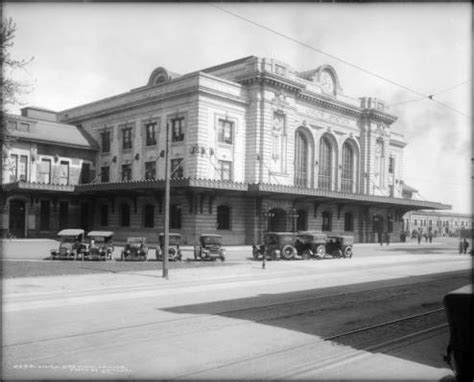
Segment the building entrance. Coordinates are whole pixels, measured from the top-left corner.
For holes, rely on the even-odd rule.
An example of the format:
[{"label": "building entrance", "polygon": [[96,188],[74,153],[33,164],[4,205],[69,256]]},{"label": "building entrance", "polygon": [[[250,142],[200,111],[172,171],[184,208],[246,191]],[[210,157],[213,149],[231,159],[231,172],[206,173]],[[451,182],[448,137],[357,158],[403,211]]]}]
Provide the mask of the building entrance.
[{"label": "building entrance", "polygon": [[18,238],[25,238],[25,227],[26,207],[25,202],[20,200],[11,200],[9,208],[9,233],[14,236]]}]

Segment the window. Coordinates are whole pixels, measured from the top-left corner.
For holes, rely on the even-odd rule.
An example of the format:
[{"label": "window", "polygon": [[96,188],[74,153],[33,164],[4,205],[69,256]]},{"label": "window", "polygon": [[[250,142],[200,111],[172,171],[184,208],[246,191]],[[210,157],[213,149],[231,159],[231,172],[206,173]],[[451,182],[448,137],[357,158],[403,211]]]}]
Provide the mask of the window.
[{"label": "window", "polygon": [[60,163],[59,180],[59,184],[63,185],[67,185],[69,182],[69,162],[65,161],[61,161]]},{"label": "window", "polygon": [[331,223],[332,218],[331,213],[326,211],[325,210],[322,214],[322,231],[331,231],[332,227],[332,221]]},{"label": "window", "polygon": [[16,130],[17,128],[17,123],[16,121],[8,120],[7,126],[8,126],[7,128],[11,130]]},{"label": "window", "polygon": [[321,140],[320,147],[319,173],[319,188],[326,190],[331,190],[332,178],[331,176],[332,172],[332,162],[331,143],[327,137],[323,137]]},{"label": "window", "polygon": [[353,217],[352,213],[348,212],[349,213],[345,213],[344,218],[344,231],[352,231],[354,230],[353,223]]},{"label": "window", "polygon": [[342,157],[342,163],[341,186],[341,191],[349,193],[353,191],[353,182],[354,160],[353,149],[350,144],[346,142],[343,146]]},{"label": "window", "polygon": [[13,182],[17,181],[18,177],[18,155],[14,154],[11,154],[10,156],[11,166],[11,170],[10,181]]},{"label": "window", "polygon": [[101,168],[101,182],[105,183],[110,181],[110,176],[109,178],[110,171],[109,166],[104,166],[102,167]]},{"label": "window", "polygon": [[146,139],[146,146],[149,146],[156,145],[157,141],[156,140],[156,129],[157,123],[155,122],[151,123],[146,123],[145,125]]},{"label": "window", "polygon": [[69,213],[68,208],[69,210],[69,203],[66,201],[60,201],[59,204],[59,227],[57,228],[62,229],[67,228],[68,224],[68,219]]},{"label": "window", "polygon": [[85,184],[85,183],[89,183],[91,179],[90,178],[90,163],[84,163],[83,161],[82,165],[81,172],[80,178],[81,177],[80,183]]},{"label": "window", "polygon": [[106,205],[101,205],[100,212],[100,225],[103,226],[107,226],[108,224],[108,206]]},{"label": "window", "polygon": [[50,184],[51,178],[51,160],[49,159],[42,159],[41,163],[41,167],[40,180],[45,184]]},{"label": "window", "polygon": [[46,200],[42,200],[40,204],[40,231],[48,231],[50,228],[50,202]]},{"label": "window", "polygon": [[123,150],[127,150],[132,148],[132,128],[128,127],[122,129],[122,146]]},{"label": "window", "polygon": [[395,170],[395,158],[393,157],[389,157],[389,166],[388,171],[390,174],[394,174]]},{"label": "window", "polygon": [[172,142],[176,142],[183,141],[184,139],[184,117],[178,117],[180,118],[175,118],[171,119],[171,140]]},{"label": "window", "polygon": [[227,206],[222,205],[217,207],[217,229],[220,230],[230,230],[231,211],[229,207]]},{"label": "window", "polygon": [[123,165],[122,166],[122,181],[131,181],[132,179],[132,171],[131,164],[125,164]]},{"label": "window", "polygon": [[297,215],[298,215],[296,222],[296,230],[299,231],[303,231],[307,230],[307,214],[306,210],[301,209],[297,211]]},{"label": "window", "polygon": [[232,162],[228,161],[220,161],[219,159],[218,164],[218,169],[221,180],[225,181],[229,181],[232,180]]},{"label": "window", "polygon": [[155,179],[156,177],[156,161],[151,161],[149,162],[145,162],[145,179],[148,180]]},{"label": "window", "polygon": [[174,204],[176,205],[171,205],[170,212],[170,228],[175,229],[181,229],[181,207],[182,206]]},{"label": "window", "polygon": [[183,159],[181,158],[177,158],[179,159],[172,159],[171,162],[171,178],[183,178]]},{"label": "window", "polygon": [[296,135],[295,150],[295,186],[308,187],[308,177],[309,173],[308,168],[308,159],[309,155],[308,144],[307,140],[305,136],[301,131],[297,131]]},{"label": "window", "polygon": [[226,120],[219,119],[218,122],[218,142],[221,143],[229,144],[233,144],[233,137],[234,123],[230,121]]},{"label": "window", "polygon": [[105,131],[107,132],[103,132],[100,134],[101,144],[101,151],[102,153],[106,153],[110,152],[110,139],[111,135],[110,131]]},{"label": "window", "polygon": [[151,228],[155,227],[154,226],[154,206],[150,204],[146,204],[144,208],[144,227]]},{"label": "window", "polygon": [[130,206],[127,204],[121,204],[120,207],[120,224],[122,227],[126,227],[130,226]]},{"label": "window", "polygon": [[20,122],[18,126],[18,130],[21,131],[23,131],[28,132],[29,130],[30,125],[27,123]]}]

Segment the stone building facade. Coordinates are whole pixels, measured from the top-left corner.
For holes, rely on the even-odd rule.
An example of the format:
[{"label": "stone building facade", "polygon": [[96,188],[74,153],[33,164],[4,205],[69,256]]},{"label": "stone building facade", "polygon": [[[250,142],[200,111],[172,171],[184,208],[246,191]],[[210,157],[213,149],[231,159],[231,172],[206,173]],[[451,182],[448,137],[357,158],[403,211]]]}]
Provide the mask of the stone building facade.
[{"label": "stone building facade", "polygon": [[167,128],[170,135],[171,179],[170,231],[182,233],[186,244],[193,244],[201,232],[221,233],[226,244],[250,244],[260,239],[264,231],[313,230],[351,234],[361,242],[376,241],[381,233],[390,232],[395,240],[403,228],[403,214],[409,210],[450,208],[439,203],[408,199],[403,181],[403,150],[406,144],[394,127],[397,117],[389,113],[383,102],[375,98],[355,99],[344,95],[336,70],[327,65],[299,73],[284,62],[251,56],[181,76],[159,67],[152,72],[146,85],[122,94],[60,112],[57,117],[60,122],[84,131],[97,143],[89,148],[96,148],[94,167],[96,178],[93,182],[75,185],[73,193],[81,202],[82,226],[113,229],[119,238],[140,234],[155,242],[157,233],[163,230],[165,150]]},{"label": "stone building facade", "polygon": [[411,211],[406,213],[403,218],[404,220],[404,230],[410,233],[417,231],[427,235],[431,231],[433,235],[440,236],[458,236],[461,230],[465,230],[472,229],[472,215],[461,213],[456,213],[448,211],[427,211],[422,210],[418,211]]}]

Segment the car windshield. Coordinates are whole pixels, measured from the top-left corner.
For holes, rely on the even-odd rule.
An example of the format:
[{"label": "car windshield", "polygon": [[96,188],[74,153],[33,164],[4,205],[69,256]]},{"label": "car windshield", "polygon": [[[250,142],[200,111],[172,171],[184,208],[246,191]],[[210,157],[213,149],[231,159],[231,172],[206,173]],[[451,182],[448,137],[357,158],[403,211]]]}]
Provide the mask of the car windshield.
[{"label": "car windshield", "polygon": [[73,242],[77,241],[77,237],[73,236],[62,236],[61,238],[61,242],[64,243],[75,243]]},{"label": "car windshield", "polygon": [[204,236],[203,235],[202,240],[205,245],[210,245],[215,244],[220,245],[222,242],[222,238],[217,236]]},{"label": "car windshield", "polygon": [[92,237],[91,238],[91,242],[92,240],[96,243],[103,243],[107,241],[105,237],[101,236],[94,236]]}]

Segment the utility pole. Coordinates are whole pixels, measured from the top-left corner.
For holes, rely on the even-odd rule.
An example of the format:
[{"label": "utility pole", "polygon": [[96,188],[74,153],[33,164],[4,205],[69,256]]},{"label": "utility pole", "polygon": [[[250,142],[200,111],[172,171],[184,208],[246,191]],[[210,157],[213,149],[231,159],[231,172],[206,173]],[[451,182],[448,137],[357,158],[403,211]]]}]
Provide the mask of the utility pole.
[{"label": "utility pole", "polygon": [[170,157],[169,153],[170,141],[169,122],[166,125],[166,137],[165,160],[165,199],[164,234],[164,238],[163,271],[163,276],[161,277],[168,279],[168,275],[169,237],[169,217],[170,213],[169,209],[170,199]]}]

